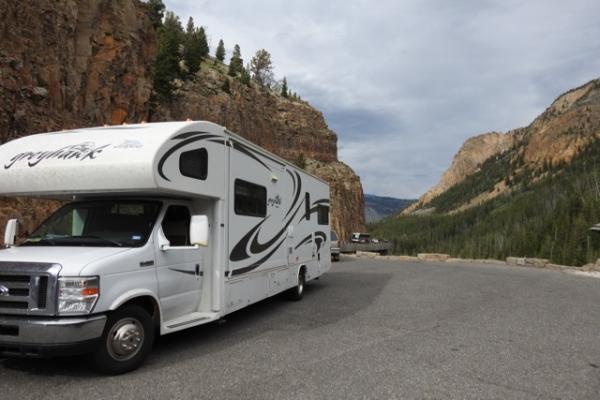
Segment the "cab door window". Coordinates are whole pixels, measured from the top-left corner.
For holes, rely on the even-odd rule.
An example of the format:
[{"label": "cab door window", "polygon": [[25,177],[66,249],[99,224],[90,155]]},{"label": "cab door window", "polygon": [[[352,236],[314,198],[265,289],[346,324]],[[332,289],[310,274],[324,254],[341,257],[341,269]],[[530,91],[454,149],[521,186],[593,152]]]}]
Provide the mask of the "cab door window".
[{"label": "cab door window", "polygon": [[162,222],[162,229],[165,236],[169,241],[171,246],[190,246],[189,229],[191,215],[188,207],[180,205],[170,205],[166,212]]}]

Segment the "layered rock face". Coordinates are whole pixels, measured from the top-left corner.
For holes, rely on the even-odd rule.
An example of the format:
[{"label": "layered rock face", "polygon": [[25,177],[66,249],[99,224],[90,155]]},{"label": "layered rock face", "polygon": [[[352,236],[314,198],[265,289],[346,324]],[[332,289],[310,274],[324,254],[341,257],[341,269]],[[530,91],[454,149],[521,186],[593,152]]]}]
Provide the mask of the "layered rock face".
[{"label": "layered rock face", "polygon": [[[481,135],[468,139],[455,156],[451,165],[443,175],[439,183],[422,196],[419,201],[404,211],[403,215],[427,212],[429,202],[469,176],[479,171],[482,163],[491,157],[508,151],[511,159],[518,167],[512,174],[517,175],[533,170],[540,170],[547,166],[555,166],[568,163],[589,144],[600,139],[600,78],[561,95],[539,116],[528,127],[516,129],[505,134],[494,132]],[[479,204],[512,189],[499,180],[492,193],[482,193],[456,209],[462,210]]]},{"label": "layered rock face", "polygon": [[0,42],[0,140],[4,141],[26,134],[70,128],[141,120],[147,116],[152,85],[151,72],[156,53],[156,36],[144,7],[139,1],[123,0],[100,1],[96,0],[28,0],[22,1],[0,0],[0,19],[2,26]]},{"label": "layered rock face", "polygon": [[[337,160],[337,136],[327,126],[321,113],[303,102],[292,102],[267,90],[240,84],[238,80],[226,77],[224,67],[204,68],[192,82],[181,83],[177,100],[168,106],[161,106],[150,115],[150,97],[152,89],[152,70],[157,48],[156,34],[143,4],[136,0],[32,0],[20,1],[0,0],[0,130],[0,143],[28,134],[71,128],[128,122],[197,119],[207,120],[223,125],[275,153],[293,162],[305,162],[310,166],[313,159],[323,165],[315,173],[332,184],[332,224],[342,236],[354,230],[364,230],[362,189],[359,179],[351,169]],[[23,224],[22,231],[29,231],[49,212],[56,208],[57,202],[0,199],[0,234],[7,218],[18,216]],[[230,90],[227,94],[221,88],[225,79],[230,79]]]},{"label": "layered rock face", "polygon": [[[291,101],[273,93],[272,91],[255,86],[247,86],[227,76],[222,64],[214,65],[211,59],[201,69],[193,81],[181,82],[175,99],[172,104],[161,105],[151,117],[151,121],[186,120],[207,120],[217,123],[290,161],[295,161],[302,157],[327,162],[337,161],[337,135],[329,129],[321,113],[304,102]],[[229,94],[221,89],[226,79],[229,81]]]}]

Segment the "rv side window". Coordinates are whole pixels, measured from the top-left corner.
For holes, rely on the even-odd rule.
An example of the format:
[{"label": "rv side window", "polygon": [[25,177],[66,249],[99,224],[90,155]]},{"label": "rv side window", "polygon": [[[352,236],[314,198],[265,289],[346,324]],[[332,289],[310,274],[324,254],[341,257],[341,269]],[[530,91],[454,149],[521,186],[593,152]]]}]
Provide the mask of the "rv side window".
[{"label": "rv side window", "polygon": [[310,220],[311,208],[310,199],[310,195],[307,191],[305,194],[305,215],[307,220]]},{"label": "rv side window", "polygon": [[329,223],[329,207],[321,205],[319,205],[318,208],[318,214],[317,216],[319,225],[328,225]]},{"label": "rv side window", "polygon": [[184,152],[180,155],[179,166],[181,174],[187,177],[206,181],[208,164],[208,156],[206,148],[203,148]]},{"label": "rv side window", "polygon": [[265,187],[238,179],[235,179],[235,194],[234,205],[235,213],[239,215],[253,216],[256,217],[265,217],[266,215],[267,192]]},{"label": "rv side window", "polygon": [[172,205],[167,209],[161,225],[165,236],[169,241],[171,246],[190,246],[189,233],[189,227],[191,216],[189,210],[186,206]]}]

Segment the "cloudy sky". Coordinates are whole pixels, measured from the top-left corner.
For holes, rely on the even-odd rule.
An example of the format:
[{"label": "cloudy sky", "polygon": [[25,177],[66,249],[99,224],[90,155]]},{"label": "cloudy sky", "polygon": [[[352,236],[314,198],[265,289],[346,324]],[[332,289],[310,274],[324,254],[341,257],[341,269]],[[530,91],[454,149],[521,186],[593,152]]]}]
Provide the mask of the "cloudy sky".
[{"label": "cloudy sky", "polygon": [[179,15],[184,23],[190,15],[196,23],[206,27],[213,51],[221,37],[229,50],[238,42],[245,62],[259,49],[264,48],[271,52],[277,78],[287,77],[290,88],[323,112],[329,125],[339,136],[339,157],[359,173],[366,193],[415,199],[437,182],[464,141],[471,136],[490,131],[505,131],[528,124],[562,92],[600,76],[600,0],[343,0],[251,0],[165,0],[166,7]]}]

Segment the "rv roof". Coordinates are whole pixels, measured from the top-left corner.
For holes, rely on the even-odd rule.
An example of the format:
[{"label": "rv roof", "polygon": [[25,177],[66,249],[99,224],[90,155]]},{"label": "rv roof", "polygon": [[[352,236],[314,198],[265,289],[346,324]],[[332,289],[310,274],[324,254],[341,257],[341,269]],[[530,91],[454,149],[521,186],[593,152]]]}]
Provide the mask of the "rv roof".
[{"label": "rv roof", "polygon": [[[84,128],[31,135],[11,141],[0,146],[0,195],[11,196],[25,195],[30,196],[61,197],[80,194],[91,195],[115,192],[124,193],[147,193],[176,195],[184,195],[191,190],[184,186],[178,188],[158,177],[161,156],[193,135],[203,134],[215,140],[226,135],[257,149],[256,145],[216,124],[204,121],[187,121],[183,122],[166,122]],[[292,166],[289,162],[269,152],[270,157],[284,165]],[[319,177],[312,176],[323,182]]]}]

